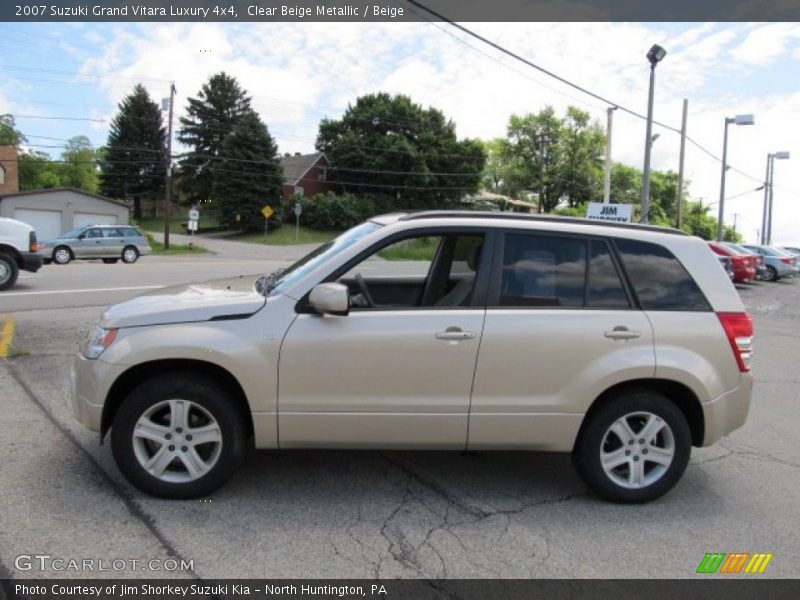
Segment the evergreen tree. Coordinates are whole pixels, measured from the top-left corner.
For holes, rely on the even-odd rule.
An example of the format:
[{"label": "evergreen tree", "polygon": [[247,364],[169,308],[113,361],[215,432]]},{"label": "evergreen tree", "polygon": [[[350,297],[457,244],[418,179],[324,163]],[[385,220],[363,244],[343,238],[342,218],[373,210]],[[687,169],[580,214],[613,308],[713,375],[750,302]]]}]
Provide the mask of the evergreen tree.
[{"label": "evergreen tree", "polygon": [[165,167],[164,158],[166,135],[158,105],[152,101],[147,91],[141,84],[136,84],[132,93],[122,100],[118,107],[118,112],[112,120],[102,167],[101,193],[110,197],[126,200],[133,199],[134,218],[141,218],[141,204],[143,199],[159,199],[164,195]]},{"label": "evergreen tree", "polygon": [[264,229],[264,218],[260,211],[267,204],[275,211],[269,223],[269,227],[280,227],[281,210],[282,169],[279,161],[277,145],[255,111],[247,111],[240,116],[230,133],[226,136],[219,147],[220,159],[214,162],[210,169],[213,183],[211,196],[215,201],[218,211],[220,225],[229,228],[242,228],[248,230]]},{"label": "evergreen tree", "polygon": [[178,140],[192,149],[181,161],[181,188],[188,193],[190,201],[195,202],[212,198],[213,170],[217,157],[221,156],[221,146],[242,115],[250,111],[250,99],[234,78],[223,72],[212,76],[202,87],[197,98],[188,98],[187,117],[181,117]]}]

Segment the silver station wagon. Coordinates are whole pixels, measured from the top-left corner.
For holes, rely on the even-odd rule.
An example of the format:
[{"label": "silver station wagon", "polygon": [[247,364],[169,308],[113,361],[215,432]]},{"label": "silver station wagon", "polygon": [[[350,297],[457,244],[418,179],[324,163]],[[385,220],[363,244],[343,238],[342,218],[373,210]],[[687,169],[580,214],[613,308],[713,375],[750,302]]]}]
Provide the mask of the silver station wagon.
[{"label": "silver station wagon", "polygon": [[78,421],[110,438],[114,458],[121,472],[139,489],[161,497],[190,498],[209,494],[232,475],[251,442],[258,448],[311,448],[521,450],[568,452],[585,483],[601,497],[620,502],[645,502],[668,492],[684,474],[693,446],[707,446],[744,424],[754,382],[750,373],[752,322],[729,278],[703,240],[674,230],[571,219],[487,213],[436,211],[378,216],[338,236],[286,269],[274,273],[161,289],[109,308],[90,331],[74,364],[72,402]]},{"label": "silver station wagon", "polygon": [[39,250],[45,255],[45,263],[53,262],[62,265],[76,259],[102,259],[104,263],[113,264],[121,260],[126,263],[135,263],[140,256],[150,254],[151,249],[147,240],[142,232],[132,226],[126,225],[93,225],[78,227],[73,229],[52,240],[46,241]]}]

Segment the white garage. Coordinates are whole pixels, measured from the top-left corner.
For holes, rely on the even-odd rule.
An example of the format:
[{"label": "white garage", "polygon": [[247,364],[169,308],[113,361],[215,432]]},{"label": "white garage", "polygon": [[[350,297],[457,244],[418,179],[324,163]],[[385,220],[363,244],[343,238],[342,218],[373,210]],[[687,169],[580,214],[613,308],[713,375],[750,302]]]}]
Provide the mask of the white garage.
[{"label": "white garage", "polygon": [[0,198],[0,216],[17,219],[33,226],[40,241],[52,239],[78,226],[98,224],[127,224],[129,219],[129,209],[125,204],[100,195],[73,188],[56,188],[52,189],[3,194]]},{"label": "white garage", "polygon": [[62,216],[62,212],[55,210],[41,210],[37,209],[15,208],[13,218],[31,225],[36,232],[38,239],[42,240],[46,240],[54,238],[61,234]]}]

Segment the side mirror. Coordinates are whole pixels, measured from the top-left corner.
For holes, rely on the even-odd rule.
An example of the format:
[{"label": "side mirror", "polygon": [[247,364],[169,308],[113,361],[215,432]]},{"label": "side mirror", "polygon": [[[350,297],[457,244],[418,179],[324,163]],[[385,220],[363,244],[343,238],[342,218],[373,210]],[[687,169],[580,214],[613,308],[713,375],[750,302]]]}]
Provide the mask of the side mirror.
[{"label": "side mirror", "polygon": [[320,313],[341,316],[345,316],[349,315],[350,301],[349,289],[345,285],[338,283],[322,283],[313,288],[309,296],[309,302],[310,306]]},{"label": "side mirror", "polygon": [[83,240],[86,236],[86,234],[84,233],[82,233],[77,236],[78,241],[79,240]]}]

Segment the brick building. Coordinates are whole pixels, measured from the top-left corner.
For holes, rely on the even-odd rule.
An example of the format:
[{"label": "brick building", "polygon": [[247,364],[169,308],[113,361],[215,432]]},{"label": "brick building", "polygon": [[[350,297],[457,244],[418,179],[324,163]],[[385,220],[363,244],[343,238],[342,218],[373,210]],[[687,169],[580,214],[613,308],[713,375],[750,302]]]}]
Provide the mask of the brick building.
[{"label": "brick building", "polygon": [[327,193],[333,191],[332,187],[327,181],[327,171],[329,163],[324,153],[319,152],[311,154],[297,154],[282,157],[280,161],[283,171],[284,178],[282,188],[282,196],[284,201],[288,201],[295,194],[306,196],[311,196],[322,193]]},{"label": "brick building", "polygon": [[5,145],[0,147],[0,196],[19,192],[18,159],[17,147]]}]

